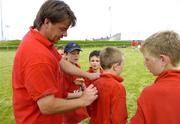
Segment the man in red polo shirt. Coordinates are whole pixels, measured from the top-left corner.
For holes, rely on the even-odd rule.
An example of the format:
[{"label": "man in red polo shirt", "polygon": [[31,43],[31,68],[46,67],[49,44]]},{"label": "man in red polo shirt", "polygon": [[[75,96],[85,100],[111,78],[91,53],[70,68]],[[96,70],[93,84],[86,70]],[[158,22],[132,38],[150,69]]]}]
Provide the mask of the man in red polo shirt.
[{"label": "man in red polo shirt", "polygon": [[92,85],[86,88],[81,97],[73,100],[67,100],[61,98],[63,94],[61,85],[62,80],[62,76],[61,69],[68,73],[79,76],[86,77],[93,79],[97,78],[99,76],[82,71],[70,63],[62,59],[61,60],[61,56],[55,48],[53,44],[59,40],[64,36],[67,36],[67,31],[70,26],[74,26],[76,23],[76,17],[67,4],[62,1],[56,0],[47,0],[41,7],[38,13],[34,22],[34,26],[30,28],[30,30],[24,37],[22,41],[17,50],[16,55],[14,60],[12,85],[13,89],[13,108],[14,112],[15,120],[17,124],[59,124],[62,122],[60,113],[72,110],[89,105],[97,98],[97,89]]}]

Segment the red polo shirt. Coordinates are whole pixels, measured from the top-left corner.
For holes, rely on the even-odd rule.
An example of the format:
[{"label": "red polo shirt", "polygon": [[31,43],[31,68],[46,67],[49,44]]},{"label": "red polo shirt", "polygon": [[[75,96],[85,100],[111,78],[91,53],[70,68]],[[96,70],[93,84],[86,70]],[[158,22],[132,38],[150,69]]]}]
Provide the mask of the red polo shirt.
[{"label": "red polo shirt", "polygon": [[30,30],[24,37],[16,52],[14,61],[12,78],[13,96],[13,108],[14,112],[15,120],[17,124],[60,124],[61,120],[61,115],[57,114],[51,115],[45,115],[41,114],[37,104],[37,100],[46,95],[53,94],[57,97],[62,97],[60,82],[61,78],[61,74],[60,70],[59,63],[61,56],[50,41],[49,41],[38,32],[31,27]]},{"label": "red polo shirt", "polygon": [[[63,86],[64,92],[66,92],[65,96],[63,97],[67,97],[67,93],[70,92],[74,92],[72,91],[77,90],[81,87],[75,84],[74,83],[74,79],[75,81],[78,77],[74,75],[66,74],[68,73],[63,72]],[[79,68],[80,68],[80,65],[76,64],[74,65]]]},{"label": "red polo shirt", "polygon": [[126,98],[126,94],[124,86],[120,83],[124,80],[121,77],[113,75],[108,73],[109,74],[105,73],[107,74],[102,74],[100,78],[95,81],[94,84],[97,87],[98,91],[98,99],[89,106],[88,107],[88,111],[90,115],[91,119],[90,120],[90,124],[126,124],[127,118]]},{"label": "red polo shirt", "polygon": [[180,124],[180,77],[180,70],[173,70],[169,71],[166,71],[160,74],[155,81],[153,85],[148,87],[143,90],[139,98],[138,99],[138,106],[137,111],[134,117],[132,117],[131,122],[131,124]]},{"label": "red polo shirt", "polygon": [[[78,109],[77,109],[73,111],[65,113],[64,115],[63,113],[63,124],[77,124],[83,120],[84,119],[89,117],[87,111],[85,107],[83,107]],[[79,90],[80,88],[81,87],[77,85],[74,83],[74,79],[75,81],[78,77],[74,75],[66,74],[68,73],[63,72],[63,89],[65,96],[66,97],[67,97],[67,93],[69,92],[72,93],[76,90]],[[80,68],[80,65],[76,64],[74,65]]]},{"label": "red polo shirt", "polygon": [[[91,80],[87,78],[84,78],[85,82],[85,84],[87,87],[95,81],[93,80]],[[89,70],[86,72],[93,73],[97,73],[93,71],[95,70],[92,69],[92,67],[89,67]],[[103,71],[100,67],[100,73],[104,72]]]},{"label": "red polo shirt", "polygon": [[132,47],[135,47],[136,45],[136,41],[134,39],[132,42]]}]

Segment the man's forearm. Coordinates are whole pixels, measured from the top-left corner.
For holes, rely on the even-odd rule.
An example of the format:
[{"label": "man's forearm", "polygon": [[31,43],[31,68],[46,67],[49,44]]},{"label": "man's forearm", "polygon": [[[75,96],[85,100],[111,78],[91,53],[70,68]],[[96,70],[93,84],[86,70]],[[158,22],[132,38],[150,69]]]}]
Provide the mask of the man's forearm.
[{"label": "man's forearm", "polygon": [[76,109],[80,107],[83,107],[83,101],[80,99],[74,99],[70,100],[69,98],[69,100],[58,98],[56,98],[52,95],[51,95],[40,99],[39,101],[38,99],[38,105],[40,109],[40,111],[44,114],[51,114],[62,113]]},{"label": "man's forearm", "polygon": [[60,66],[62,69],[64,71],[69,74],[74,75],[81,77],[85,77],[88,78],[89,77],[89,73],[82,70],[74,65],[67,61],[62,59],[60,62]]}]

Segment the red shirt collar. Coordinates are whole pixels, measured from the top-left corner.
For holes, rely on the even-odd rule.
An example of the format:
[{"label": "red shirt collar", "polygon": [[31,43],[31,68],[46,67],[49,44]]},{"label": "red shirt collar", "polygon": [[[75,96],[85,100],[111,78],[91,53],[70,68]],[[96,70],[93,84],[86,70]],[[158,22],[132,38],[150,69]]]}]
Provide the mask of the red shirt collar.
[{"label": "red shirt collar", "polygon": [[[88,72],[92,73],[96,73],[95,72],[92,67],[89,67],[89,68]],[[100,73],[104,72],[103,71],[102,67],[101,69],[100,67]]]},{"label": "red shirt collar", "polygon": [[47,47],[52,47],[53,45],[53,43],[51,42],[40,33],[37,31],[35,29],[32,25],[30,28],[30,33],[34,34],[32,36],[36,39],[41,43]]},{"label": "red shirt collar", "polygon": [[155,83],[157,83],[161,80],[168,80],[166,79],[171,80],[175,80],[180,79],[180,70],[168,70],[163,72],[156,78]]},{"label": "red shirt collar", "polygon": [[102,77],[113,78],[119,82],[122,82],[123,80],[123,78],[119,76],[109,73],[102,73],[100,76]]}]

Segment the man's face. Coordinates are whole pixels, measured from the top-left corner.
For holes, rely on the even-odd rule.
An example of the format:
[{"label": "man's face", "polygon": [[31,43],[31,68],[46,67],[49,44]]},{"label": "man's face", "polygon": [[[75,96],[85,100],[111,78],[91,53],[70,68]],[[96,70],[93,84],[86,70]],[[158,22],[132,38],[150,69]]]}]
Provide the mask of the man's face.
[{"label": "man's face", "polygon": [[70,23],[70,21],[67,17],[64,21],[56,23],[52,23],[48,20],[45,21],[46,30],[45,35],[48,39],[49,40],[54,43],[58,41],[62,38],[67,36],[67,30],[69,29]]}]

